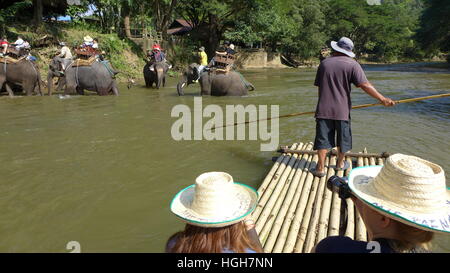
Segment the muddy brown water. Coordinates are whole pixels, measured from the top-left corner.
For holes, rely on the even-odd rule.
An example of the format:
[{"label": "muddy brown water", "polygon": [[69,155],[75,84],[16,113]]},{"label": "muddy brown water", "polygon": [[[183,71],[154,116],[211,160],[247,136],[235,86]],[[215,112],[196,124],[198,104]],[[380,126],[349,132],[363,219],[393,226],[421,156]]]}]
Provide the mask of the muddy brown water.
[{"label": "muddy brown water", "polygon": [[[170,201],[179,190],[193,183],[198,174],[208,171],[226,171],[236,180],[257,187],[273,164],[271,158],[277,153],[260,151],[260,141],[174,141],[170,129],[175,119],[170,116],[171,108],[178,104],[193,105],[193,99],[198,93],[198,85],[186,88],[186,97],[176,96],[176,78],[170,78],[166,87],[160,90],[146,89],[139,85],[127,90],[125,85],[121,85],[121,97],[80,96],[22,97],[11,99],[5,96],[0,97],[0,210],[0,252],[70,252],[65,247],[70,240],[80,242],[82,252],[163,252],[167,237],[183,228],[183,224],[169,212]],[[352,111],[352,125],[354,140],[353,151],[360,151],[366,146],[370,152],[398,152],[416,155],[440,164],[450,177],[449,137],[450,133],[450,98],[398,105],[394,108],[376,107]],[[315,69],[244,70],[244,76],[256,86],[256,91],[243,98],[205,97],[202,103],[224,106],[229,104],[280,105],[280,114],[314,110],[318,93],[313,85]],[[418,65],[389,66],[373,65],[364,67],[369,79],[385,95],[395,99],[409,98],[450,92],[450,73],[446,70],[432,70],[414,69]],[[295,142],[313,141],[315,124],[312,116],[280,120],[280,145],[289,145]],[[353,88],[353,105],[375,102],[369,96]],[[438,250],[450,251],[450,241],[447,236],[438,236],[434,244]]]}]

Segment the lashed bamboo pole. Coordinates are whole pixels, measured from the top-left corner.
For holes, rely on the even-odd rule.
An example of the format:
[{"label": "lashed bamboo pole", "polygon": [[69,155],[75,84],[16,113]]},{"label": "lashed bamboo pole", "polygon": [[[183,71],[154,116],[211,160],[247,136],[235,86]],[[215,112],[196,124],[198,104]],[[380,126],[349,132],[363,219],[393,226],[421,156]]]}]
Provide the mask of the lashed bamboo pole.
[{"label": "lashed bamboo pole", "polygon": [[286,195],[286,194],[299,163],[298,155],[294,155],[291,157],[296,159],[292,166],[290,165],[287,166],[278,183],[277,187],[272,194],[269,200],[266,204],[259,217],[259,221],[264,223],[264,225],[257,225],[256,229],[262,242],[263,246],[271,229],[276,216]]},{"label": "lashed bamboo pole", "polygon": [[[273,252],[275,244],[277,241],[282,241],[282,232],[281,231],[285,221],[289,227],[291,217],[287,217],[288,211],[291,204],[295,202],[294,197],[300,183],[300,179],[307,162],[308,162],[309,155],[303,154],[299,160],[296,170],[289,188],[285,197],[282,205],[277,214],[273,224],[272,228],[268,237],[264,245],[264,252],[268,253]],[[306,149],[312,149],[312,145],[311,143],[306,146]]]},{"label": "lashed bamboo pole", "polygon": [[383,166],[384,164],[384,162],[382,158],[378,158],[377,161],[377,165]]},{"label": "lashed bamboo pole", "polygon": [[369,160],[369,165],[373,166],[376,165],[376,161],[374,157],[370,157]]},{"label": "lashed bamboo pole", "polygon": [[[328,236],[335,236],[339,235],[340,226],[341,206],[342,200],[339,196],[338,192],[337,191],[333,191],[332,195],[332,199],[330,215],[328,234]],[[336,173],[337,176],[342,177],[343,173],[342,169]],[[337,162],[336,165],[338,164]]]},{"label": "lashed bamboo pole", "polygon": [[[354,239],[355,233],[355,209],[354,204],[351,198],[348,198],[344,201],[346,201],[347,214],[346,229],[344,235],[353,239]],[[344,175],[348,177],[353,167],[352,162],[350,158],[345,159],[349,162],[349,167],[346,171]]]},{"label": "lashed bamboo pole", "polygon": [[[318,225],[321,211],[322,207],[322,203],[324,192],[326,188],[327,176],[323,177],[314,181],[317,186],[317,193],[312,199],[314,190],[310,193],[310,199],[308,200],[307,211],[311,211],[311,219],[308,226],[304,225],[306,221],[306,217],[305,216],[302,223],[301,232],[302,235],[302,228],[305,226],[307,230],[303,251],[305,253],[310,253],[312,249],[315,245],[318,232]],[[325,166],[329,166],[330,157],[326,158]],[[328,167],[325,167],[325,172],[328,173]]]},{"label": "lashed bamboo pole", "polygon": [[[332,192],[330,189],[326,188],[324,194],[322,204],[322,208],[321,213],[319,219],[318,232],[316,241],[320,241],[326,237],[327,238],[330,213],[332,198]],[[333,168],[329,168],[328,170],[327,179],[335,174],[335,170]],[[332,165],[336,165],[336,156],[331,156],[329,160],[329,164]]]},{"label": "lashed bamboo pole", "polygon": [[[287,154],[290,156],[284,158],[279,167],[275,173],[270,183],[267,187],[262,194],[262,195],[258,202],[258,205],[252,215],[253,219],[257,221],[262,211],[266,205],[267,202],[269,201],[270,197],[279,184],[278,183],[285,169],[288,165],[293,165],[296,159],[296,158],[291,155],[292,154]],[[293,146],[293,147],[297,147],[298,145],[296,142]],[[258,230],[258,225],[256,225],[256,228],[258,232],[261,230]],[[262,221],[258,222],[262,223]]]},{"label": "lashed bamboo pole", "polygon": [[[295,212],[295,216],[292,222],[291,228],[290,228],[286,242],[285,246],[283,248],[283,253],[290,253],[299,250],[294,249],[301,224],[301,220],[302,220],[306,205],[307,205],[307,201],[311,188],[314,177],[312,173],[308,171],[308,172],[304,187],[303,187],[301,196]],[[310,167],[311,169],[316,167],[318,156],[314,154]]]},{"label": "lashed bamboo pole", "polygon": [[[278,235],[274,246],[271,252],[278,253],[282,253],[287,240],[291,225],[295,217],[296,210],[305,186],[305,182],[307,177],[309,173],[309,169],[311,168],[313,156],[311,155],[306,155],[306,161],[304,167],[301,172],[297,172],[294,178],[295,180],[299,175],[299,183],[296,190],[291,203],[284,219],[282,226]],[[312,149],[313,145],[314,144],[310,143],[307,149]]]},{"label": "lashed bamboo pole", "polygon": [[[364,166],[368,166],[369,164],[369,158],[365,156],[364,158],[363,156],[364,162]],[[363,153],[364,154],[368,154],[367,148],[364,148]]]},{"label": "lashed bamboo pole", "polygon": [[[381,153],[382,154],[371,153],[367,153],[363,154],[357,153],[348,152],[344,154],[347,157],[369,157],[382,158],[386,158],[390,156],[390,154],[385,152]],[[278,151],[278,152],[282,153],[301,154],[310,154],[312,155],[317,154],[318,151],[310,151],[298,149],[293,149],[283,146],[282,145]],[[327,153],[327,156],[332,155],[338,156],[338,151],[334,149]]]},{"label": "lashed bamboo pole", "polygon": [[[355,220],[356,226],[355,235],[355,239],[361,241],[367,241],[367,234],[364,222],[363,221],[360,214],[359,214],[358,210],[355,209]],[[361,167],[365,165],[364,161],[362,157],[359,157],[358,160],[358,167]]]}]

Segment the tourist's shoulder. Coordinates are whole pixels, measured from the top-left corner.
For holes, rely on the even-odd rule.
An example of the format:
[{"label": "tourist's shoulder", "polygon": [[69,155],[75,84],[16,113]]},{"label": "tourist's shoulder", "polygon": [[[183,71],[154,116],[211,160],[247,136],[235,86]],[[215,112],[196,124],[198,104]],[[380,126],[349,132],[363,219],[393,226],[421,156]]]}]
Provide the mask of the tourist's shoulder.
[{"label": "tourist's shoulder", "polygon": [[316,249],[316,253],[351,253],[366,252],[367,242],[357,241],[345,236],[331,236],[324,239],[317,244]]}]

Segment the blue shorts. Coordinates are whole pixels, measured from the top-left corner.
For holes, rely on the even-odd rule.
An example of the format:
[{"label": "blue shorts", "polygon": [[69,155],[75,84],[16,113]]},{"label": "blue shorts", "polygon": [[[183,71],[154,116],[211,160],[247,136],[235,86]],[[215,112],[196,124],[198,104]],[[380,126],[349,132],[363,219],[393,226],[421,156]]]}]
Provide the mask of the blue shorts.
[{"label": "blue shorts", "polygon": [[[350,120],[346,121],[338,120],[320,119],[316,119],[316,135],[314,145],[314,150],[325,149],[330,149],[334,147],[339,147],[341,152],[345,153],[352,149],[352,142],[351,125]],[[337,141],[335,141],[336,137],[337,132]]]}]

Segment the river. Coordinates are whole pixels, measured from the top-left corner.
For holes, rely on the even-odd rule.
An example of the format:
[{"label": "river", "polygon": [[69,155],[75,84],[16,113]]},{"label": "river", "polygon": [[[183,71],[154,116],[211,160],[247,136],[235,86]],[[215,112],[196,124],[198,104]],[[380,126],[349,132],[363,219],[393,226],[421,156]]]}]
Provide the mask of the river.
[{"label": "river", "polygon": [[[1,160],[0,169],[0,252],[68,252],[65,245],[70,241],[80,242],[82,252],[162,252],[167,238],[173,233],[182,229],[183,225],[169,210],[170,201],[179,190],[193,183],[198,174],[208,171],[224,171],[230,173],[234,179],[257,188],[273,163],[270,159],[277,153],[260,151],[260,141],[175,141],[171,136],[171,126],[177,119],[170,116],[172,108],[179,104],[193,105],[193,99],[198,93],[198,86],[189,86],[184,97],[176,95],[177,78],[169,78],[166,87],[160,90],[146,89],[139,85],[127,90],[125,85],[120,85],[121,93],[119,97],[78,96],[66,97],[55,96],[9,98],[5,96],[0,97],[0,156]],[[414,103],[402,104],[393,108],[375,107],[352,111],[353,151],[360,151],[365,147],[371,152],[398,152],[420,156],[441,165],[447,171],[447,182],[450,177],[449,137],[450,133],[450,97]],[[229,104],[280,105],[280,114],[315,110],[317,91],[313,84],[315,69],[263,69],[244,71],[245,78],[255,85],[256,90],[245,97],[205,97],[202,103],[224,106]],[[412,66],[368,65],[364,67],[370,81],[385,95],[394,99],[410,98],[450,92],[450,70],[423,71]],[[315,124],[312,116],[280,119],[280,145],[289,145],[295,142],[313,141]],[[353,105],[375,102],[359,89],[353,88]],[[439,235],[435,243],[436,249],[450,251],[450,240]]]}]

